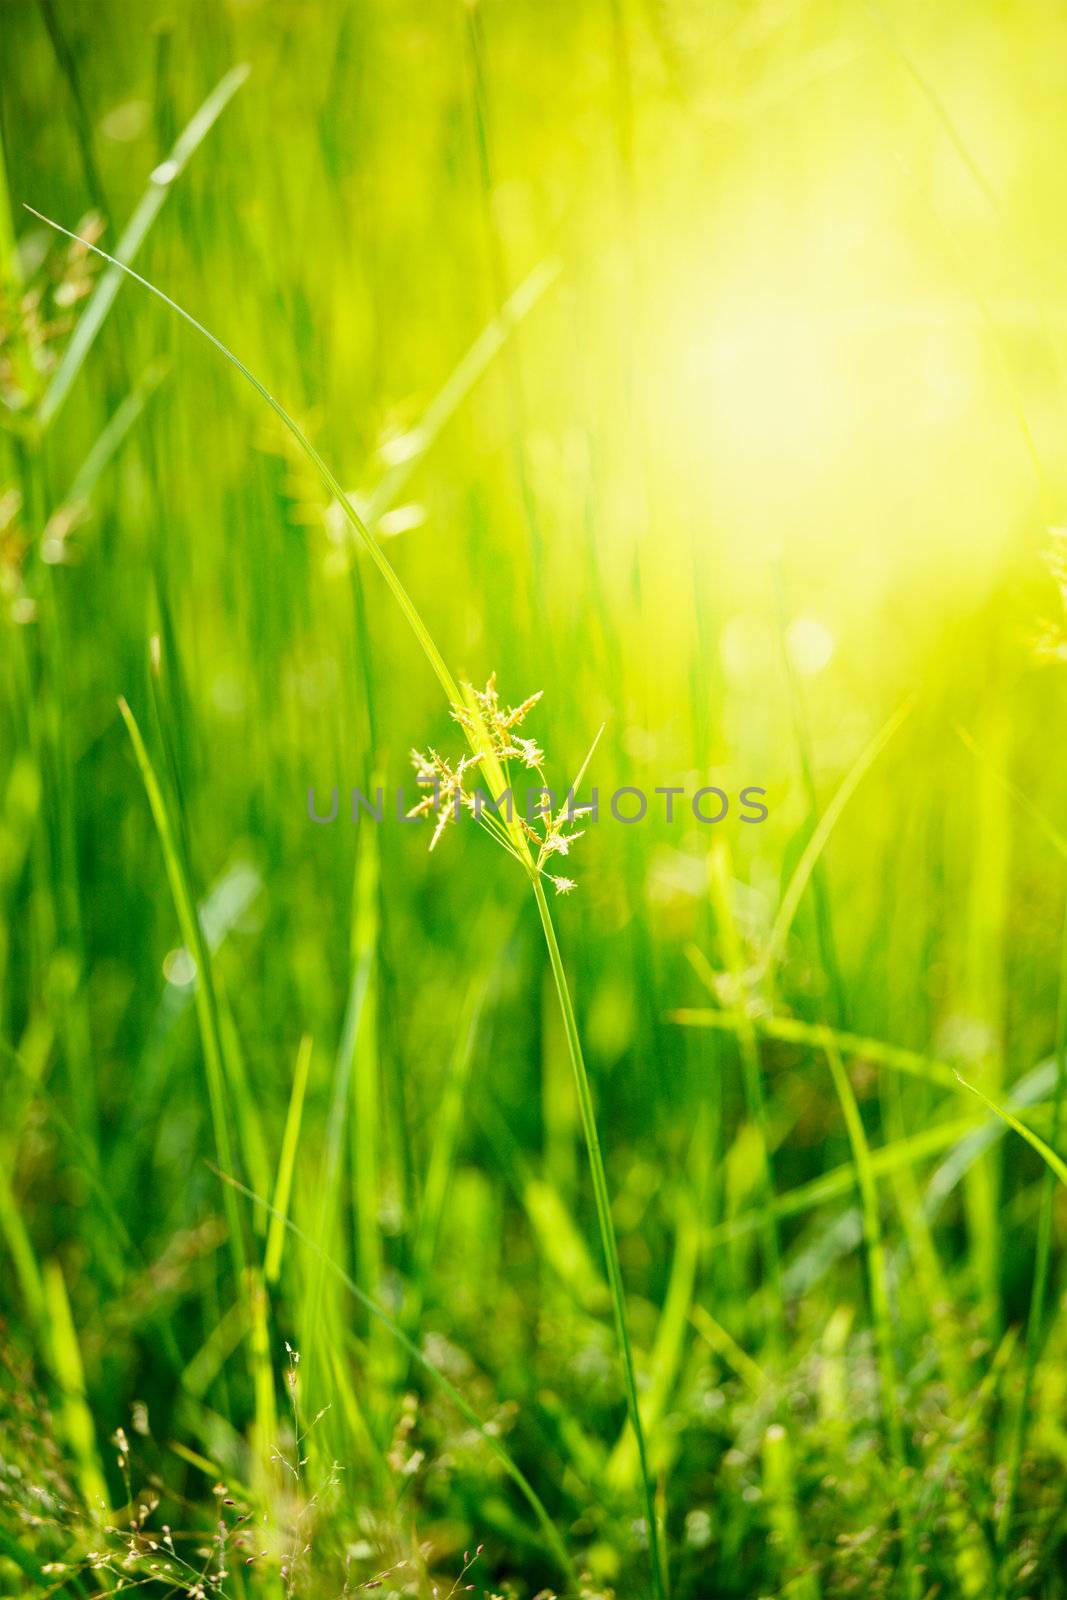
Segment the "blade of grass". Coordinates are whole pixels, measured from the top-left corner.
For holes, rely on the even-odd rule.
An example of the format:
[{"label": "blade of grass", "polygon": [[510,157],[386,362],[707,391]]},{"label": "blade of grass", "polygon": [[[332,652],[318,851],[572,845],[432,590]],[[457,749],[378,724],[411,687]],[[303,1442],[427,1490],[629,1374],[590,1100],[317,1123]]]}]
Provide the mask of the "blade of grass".
[{"label": "blade of grass", "polygon": [[[967,889],[958,919],[962,935],[960,955],[950,1003],[954,1013],[967,1018],[974,1031],[971,1042],[955,1062],[996,1098],[1002,1087],[1005,1016],[1005,942],[1010,864],[1010,835],[1007,792],[996,769],[1009,760],[1010,720],[1004,708],[989,708],[985,717],[990,743],[1004,761],[979,763],[971,801],[972,827],[958,832],[960,854],[957,868]],[[968,1175],[964,1193],[972,1269],[979,1287],[989,1337],[997,1339],[1001,1331],[1001,1281],[1003,1253],[1001,1234],[1002,1186],[1001,1148],[997,1147],[975,1164]]]},{"label": "blade of grass", "polygon": [[744,1024],[768,1038],[819,1049],[828,1031],[843,1054],[857,1057],[908,1075],[935,1082],[954,1089],[957,1084],[957,1074],[949,1064],[883,1041],[838,1029],[828,1029],[792,1018],[768,1016],[757,1013],[743,1018],[735,1011],[706,1008],[683,1008],[668,1013],[669,1019],[679,1025],[733,1032]]},{"label": "blade of grass", "polygon": [[[785,578],[780,555],[774,565],[775,609],[780,660],[787,687],[794,736],[808,810],[804,827],[815,827],[818,815],[818,803],[807,711],[801,685],[794,667],[787,636]],[[838,959],[826,862],[821,856],[812,869],[811,886],[817,936],[822,964],[833,994],[836,1014],[834,1020],[840,1026],[847,1025],[846,993]]]},{"label": "blade of grass", "polygon": [[491,979],[489,975],[478,974],[468,989],[454,1046],[448,1066],[442,1100],[434,1124],[434,1137],[427,1168],[413,1249],[417,1278],[425,1278],[434,1258],[456,1154],[475,1045]]},{"label": "blade of grass", "polygon": [[378,1037],[378,950],[380,917],[379,898],[380,869],[377,828],[367,827],[361,831],[353,896],[352,957],[356,968],[366,968],[366,984],[353,1042],[353,1083],[351,1129],[352,1192],[358,1278],[367,1295],[377,1295],[381,1268],[381,1242],[378,1217],[382,1157],[381,1148],[380,1063]]},{"label": "blade of grass", "polygon": [[46,1296],[40,1267],[8,1176],[8,1169],[4,1163],[0,1163],[0,1233],[7,1247],[26,1309],[39,1329],[45,1329],[47,1322]]},{"label": "blade of grass", "polygon": [[45,1265],[43,1280],[49,1332],[48,1346],[54,1377],[62,1395],[60,1416],[86,1506],[94,1520],[104,1520],[109,1506],[108,1490],[99,1457],[92,1417],[87,1400],[83,1364],[62,1270],[57,1262],[51,1261]]},{"label": "blade of grass", "polygon": [[38,0],[39,9],[61,74],[66,83],[71,105],[71,117],[82,163],[86,185],[93,205],[102,212],[107,211],[107,202],[95,155],[93,125],[86,104],[76,55],[61,25],[53,0]]},{"label": "blade of grass", "polygon": [[[0,288],[7,304],[18,305],[23,289],[23,275],[16,236],[7,176],[8,166],[2,132],[0,130]],[[24,318],[14,317],[6,330],[6,347],[11,367],[10,383],[25,404],[35,392],[38,380]],[[14,413],[5,403],[4,410],[5,421],[15,416],[20,423],[24,421],[23,413]]]},{"label": "blade of grass", "polygon": [[784,893],[764,951],[753,976],[758,979],[769,973],[781,956],[788,934],[812,874],[840,817],[862,780],[906,720],[913,707],[915,696],[910,696],[891,716],[858,756],[835,793],[809,839]]},{"label": "blade of grass", "polygon": [[1009,777],[966,728],[957,724],[955,730],[964,747],[980,762],[989,767],[998,782],[1036,824],[1059,855],[1067,861],[1067,839],[1025,792]]},{"label": "blade of grass", "polygon": [[[1009,1454],[1008,1480],[1003,1507],[997,1528],[997,1545],[1002,1554],[1009,1551],[1035,1373],[1047,1297],[1051,1263],[1053,1210],[1055,1195],[1055,1169],[1049,1166],[1045,1174],[1041,1197],[1029,1312],[1027,1321],[1023,1388]],[[1067,1082],[1067,918],[1066,914],[1062,939],[1056,1030],[1056,1080],[1053,1099],[1052,1144],[1058,1143],[1063,1121],[1065,1086]]]},{"label": "blade of grass", "polygon": [[988,1096],[981,1090],[958,1074],[958,1080],[962,1086],[979,1099],[993,1115],[1023,1138],[1040,1156],[1061,1183],[1067,1186],[1067,1165],[1055,1150],[1018,1117]]},{"label": "blade of grass", "polygon": [[[554,924],[540,876],[534,872],[517,818],[510,825],[521,846],[543,930],[575,1078],[601,1236],[607,1266],[628,1409],[637,1442],[646,1511],[653,1590],[657,1600],[665,1600],[664,1566],[638,1401],[634,1366],[626,1315],[620,1263],[589,1081]],[[452,707],[472,701],[462,694],[400,578],[363,522],[334,474],[294,420],[252,372],[221,341],[168,296],[122,262],[91,245],[91,249],[146,288],[206,339],[248,382],[292,434],[343,511],[393,595]],[[488,740],[474,719],[467,730],[472,749],[479,759],[493,795],[498,797],[504,786],[500,763],[490,752]],[[38,218],[70,238],[78,236],[35,211]]]},{"label": "blade of grass", "polygon": [[616,1335],[622,1358],[628,1412],[635,1440],[644,1496],[653,1590],[658,1600],[665,1600],[664,1568],[652,1482],[638,1398],[635,1370],[627,1319],[620,1261],[611,1212],[610,1195],[602,1156],[592,1094],[571,997],[554,926],[540,876],[534,876],[532,883],[556,988],[576,1084],[580,1114],[589,1160],[602,1245],[611,1293]]},{"label": "blade of grass", "polygon": [[313,1371],[317,1375],[321,1337],[329,1316],[329,1308],[323,1305],[326,1276],[324,1261],[328,1246],[341,1230],[341,1193],[346,1135],[351,1140],[349,1123],[352,1112],[352,1080],[363,1015],[371,982],[374,950],[362,936],[360,899],[365,870],[362,861],[373,829],[365,829],[359,836],[354,880],[349,955],[350,962],[348,995],[333,1067],[331,1095],[317,1219],[318,1243],[324,1255],[317,1258],[307,1284],[303,1314],[302,1348],[303,1382],[310,1395]]},{"label": "blade of grass", "polygon": [[537,304],[559,276],[560,262],[551,260],[538,264],[512,294],[467,350],[404,441],[406,447],[403,459],[388,468],[363,502],[364,521],[373,529],[384,513],[391,508],[425,455],[511,336],[517,326]]},{"label": "blade of grass", "polygon": [[[700,1226],[692,1203],[682,1196],[678,1200],[675,1248],[668,1287],[648,1365],[649,1381],[642,1397],[642,1414],[646,1429],[650,1431],[658,1424],[673,1392],[685,1349],[685,1335],[691,1307],[700,1251]],[[632,1483],[637,1465],[634,1435],[628,1424],[617,1443],[606,1468],[606,1480],[616,1488],[628,1487]]]},{"label": "blade of grass", "polygon": [[269,1223],[263,1271],[266,1283],[274,1285],[279,1279],[283,1253],[285,1233],[284,1221],[287,1216],[300,1132],[304,1099],[312,1055],[313,1044],[310,1035],[304,1035],[298,1049],[275,1184],[273,1204],[274,1210]]},{"label": "blade of grass", "polygon": [[450,703],[461,703],[460,690],[394,569],[371,534],[335,475],[295,421],[246,365],[199,321],[162,291],[123,261],[85,240],[30,206],[25,207],[31,214],[66,237],[79,241],[119,271],[137,282],[195,330],[233,366],[269,406],[309,459],[330,495],[336,499],[346,519],[358,536],[393,595]]},{"label": "blade of grass", "polygon": [[575,1298],[576,1303],[592,1314],[606,1308],[610,1300],[607,1287],[586,1245],[582,1234],[558,1189],[532,1173],[521,1174],[523,1205],[545,1261]]},{"label": "blade of grass", "polygon": [[716,1321],[702,1304],[694,1303],[689,1310],[689,1319],[698,1333],[717,1355],[724,1360],[754,1395],[761,1395],[766,1392],[768,1380],[766,1374],[720,1323]]},{"label": "blade of grass", "polygon": [[[134,714],[122,696],[117,702],[132,743],[163,854],[164,863],[182,938],[196,965],[195,1003],[204,1061],[217,1157],[232,1171],[233,1163],[218,1011],[211,976],[211,967],[193,895],[187,879],[169,809]],[[237,1207],[232,1194],[226,1206],[233,1264],[239,1292],[243,1286],[245,1262],[244,1241]]]},{"label": "blade of grass", "polygon": [[381,1323],[403,1349],[409,1358],[451,1402],[483,1439],[528,1503],[542,1529],[546,1543],[567,1579],[577,1587],[578,1579],[574,1566],[545,1507],[530,1483],[495,1434],[485,1426],[457,1388],[424,1354],[385,1310],[363,1292],[354,1278],[288,1217],[281,1216],[271,1204],[245,1185],[216,1167],[211,1167],[223,1183],[269,1213],[322,1263],[323,1268],[338,1280],[367,1312]]},{"label": "blade of grass", "polygon": [[[889,1176],[898,1167],[915,1165],[958,1143],[981,1125],[975,1118],[963,1117],[871,1151],[872,1164],[877,1177]],[[805,1183],[779,1193],[774,1200],[775,1215],[780,1219],[794,1217],[852,1193],[857,1184],[855,1164],[849,1161]],[[760,1227],[763,1213],[758,1210],[741,1214],[709,1229],[704,1236],[705,1245],[731,1241]]]},{"label": "blade of grass", "polygon": [[88,501],[102,474],[141,415],[163,378],[165,369],[162,363],[155,362],[149,366],[134,387],[119,404],[111,415],[78,469],[63,500],[63,505],[80,507]]},{"label": "blade of grass", "polygon": [[[765,1220],[761,1229],[762,1262],[767,1288],[765,1299],[768,1334],[773,1345],[780,1354],[785,1343],[785,1309],[781,1280],[780,1246],[773,1204],[775,1189],[761,1063],[755,1032],[745,1011],[738,1011],[736,1034],[741,1061],[747,1114],[758,1139],[759,1183]],[[733,913],[728,855],[724,844],[716,842],[708,857],[709,886],[723,960],[738,993],[742,991],[744,963],[741,944]]]},{"label": "blade of grass", "polygon": [[777,1537],[782,1559],[783,1592],[796,1600],[819,1600],[820,1590],[817,1579],[808,1565],[809,1560],[798,1511],[796,1480],[792,1451],[787,1431],[781,1424],[771,1423],[764,1436],[762,1455],[762,1487],[771,1525]]},{"label": "blade of grass", "polygon": [[270,1351],[269,1316],[269,1300],[262,1270],[251,1265],[248,1272],[248,1297],[250,1310],[249,1339],[249,1361],[253,1386],[253,1405],[252,1450],[258,1483],[262,1490],[269,1494],[270,1463],[277,1441],[277,1416],[273,1369]]},{"label": "blade of grass", "polygon": [[[863,1121],[852,1085],[830,1030],[824,1036],[824,1049],[851,1145],[861,1197],[871,1308],[876,1342],[884,1427],[890,1454],[897,1476],[896,1490],[904,1492],[908,1469],[903,1426],[897,1394],[897,1371],[893,1340],[893,1322],[890,1304],[875,1173]],[[916,1597],[921,1589],[915,1563],[914,1537],[908,1506],[898,1505],[898,1517],[903,1538],[903,1574],[908,1594]]]},{"label": "blade of grass", "polygon": [[157,218],[172,187],[231,99],[247,78],[251,68],[243,64],[231,69],[209,94],[180,135],[166,160],[154,169],[147,188],[116,245],[114,258],[109,258],[113,270],[103,273],[82,313],[40,405],[37,418],[41,429],[47,429],[57,416],[117,296],[123,274],[135,258]]}]

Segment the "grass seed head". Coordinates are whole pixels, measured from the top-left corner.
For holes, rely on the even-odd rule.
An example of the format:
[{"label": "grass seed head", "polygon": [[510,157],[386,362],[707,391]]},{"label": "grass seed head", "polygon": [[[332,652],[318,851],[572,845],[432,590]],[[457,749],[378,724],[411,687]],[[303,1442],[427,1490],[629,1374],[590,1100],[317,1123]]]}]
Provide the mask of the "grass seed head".
[{"label": "grass seed head", "polygon": [[[567,856],[571,846],[583,833],[572,829],[576,818],[591,808],[575,806],[572,793],[554,815],[548,804],[538,807],[534,821],[520,816],[514,819],[527,844],[525,859],[513,841],[513,835],[496,814],[488,815],[482,809],[483,798],[470,787],[470,772],[483,764],[478,756],[470,753],[453,762],[431,747],[426,753],[412,749],[411,758],[418,783],[430,790],[407,813],[408,818],[432,817],[436,820],[429,848],[433,851],[450,823],[465,809],[505,848],[535,874],[544,876],[559,895],[569,893],[576,887],[575,880],[546,872],[545,863],[554,855]],[[512,762],[538,775],[542,796],[552,796],[545,777],[545,753],[536,740],[515,733],[541,698],[543,691],[534,692],[514,707],[502,704],[493,672],[483,690],[463,685],[473,705],[453,703],[450,714],[467,734],[473,747],[480,750],[488,740],[487,752],[501,765],[510,797]]]}]

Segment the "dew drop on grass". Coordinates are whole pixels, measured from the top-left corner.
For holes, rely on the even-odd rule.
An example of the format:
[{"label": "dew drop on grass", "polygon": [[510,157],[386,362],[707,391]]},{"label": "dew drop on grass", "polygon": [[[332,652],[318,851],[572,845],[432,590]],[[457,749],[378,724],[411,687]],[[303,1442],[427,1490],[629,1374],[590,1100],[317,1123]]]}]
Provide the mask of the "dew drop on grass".
[{"label": "dew drop on grass", "polygon": [[189,951],[182,946],[170,951],[164,959],[162,967],[165,978],[170,985],[180,988],[190,985],[195,979],[197,970],[195,960]]}]

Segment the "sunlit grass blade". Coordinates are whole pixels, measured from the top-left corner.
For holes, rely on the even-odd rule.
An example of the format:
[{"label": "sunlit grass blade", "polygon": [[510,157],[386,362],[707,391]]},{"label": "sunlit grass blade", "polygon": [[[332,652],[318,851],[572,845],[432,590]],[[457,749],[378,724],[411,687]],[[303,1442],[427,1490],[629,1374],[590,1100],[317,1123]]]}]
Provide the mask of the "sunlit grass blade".
[{"label": "sunlit grass blade", "polygon": [[242,1298],[233,1302],[212,1325],[205,1339],[186,1364],[182,1372],[182,1389],[185,1396],[194,1401],[202,1401],[228,1360],[249,1332],[249,1302]]},{"label": "sunlit grass blade", "polygon": [[771,1423],[764,1436],[762,1454],[762,1487],[770,1518],[781,1552],[785,1585],[782,1591],[794,1600],[818,1600],[820,1589],[816,1577],[808,1568],[808,1558],[800,1520],[792,1450],[787,1432],[781,1424]]},{"label": "sunlit grass blade", "polygon": [[768,1381],[766,1373],[761,1368],[701,1303],[694,1303],[689,1309],[689,1319],[696,1330],[713,1351],[736,1373],[754,1395],[764,1395]]},{"label": "sunlit grass blade", "polygon": [[[248,1067],[228,997],[218,989],[212,973],[212,984],[218,1018],[225,1086],[237,1145],[245,1171],[253,1184],[269,1191],[272,1169],[261,1107]],[[205,929],[204,938],[206,957],[211,960],[211,944]],[[265,1219],[260,1225],[265,1233]]]},{"label": "sunlit grass blade", "polygon": [[48,1345],[54,1377],[61,1393],[60,1416],[87,1509],[94,1520],[104,1520],[109,1504],[108,1489],[100,1461],[93,1422],[87,1399],[82,1357],[62,1270],[56,1261],[46,1264],[43,1277],[48,1319]]},{"label": "sunlit grass blade", "polygon": [[285,1229],[300,1132],[304,1100],[313,1049],[311,1035],[303,1035],[297,1054],[273,1196],[273,1208],[269,1222],[263,1272],[267,1284],[275,1284],[279,1278],[284,1247]]},{"label": "sunlit grass blade", "polygon": [[[10,303],[16,304],[23,293],[24,277],[15,228],[8,182],[8,160],[3,133],[0,129],[0,290]],[[28,397],[35,393],[37,375],[27,327],[22,318],[14,318],[5,342],[10,365],[11,385],[17,396]],[[23,421],[21,414],[5,402],[4,419]]]},{"label": "sunlit grass blade", "polygon": [[591,1313],[603,1310],[611,1303],[608,1289],[562,1196],[553,1185],[529,1172],[522,1183],[522,1201],[544,1260],[573,1295],[578,1304]]},{"label": "sunlit grass blade", "polygon": [[999,783],[1033,822],[1037,825],[1048,841],[1062,858],[1067,860],[1067,838],[1022,789],[1014,782],[997,762],[966,728],[957,725],[955,731],[966,749],[980,762],[991,770]]},{"label": "sunlit grass blade", "polygon": [[44,1328],[47,1320],[46,1299],[41,1269],[9,1178],[7,1165],[0,1163],[0,1234],[6,1246],[26,1309],[39,1328]]},{"label": "sunlit grass blade", "polygon": [[364,521],[372,530],[384,513],[394,505],[417,467],[523,319],[531,312],[559,276],[560,262],[551,260],[538,264],[507,300],[501,310],[476,338],[403,441],[404,455],[382,475],[363,503]]},{"label": "sunlit grass blade", "polygon": [[317,1242],[319,1250],[307,1279],[302,1320],[303,1379],[310,1391],[312,1371],[317,1378],[323,1364],[321,1352],[331,1311],[324,1304],[328,1250],[342,1234],[342,1196],[346,1144],[352,1146],[353,1075],[373,971],[376,944],[367,940],[362,895],[367,876],[365,856],[377,847],[367,842],[373,830],[368,828],[360,835],[354,884],[349,947],[349,979],[348,994],[334,1061],[325,1149],[321,1168],[316,1211]]},{"label": "sunlit grass blade", "polygon": [[[181,855],[175,827],[158,778],[134,714],[124,698],[119,697],[119,708],[131,740],[162,850],[167,877],[183,943],[196,964],[195,1003],[200,1034],[216,1150],[219,1161],[232,1171],[233,1159],[218,1010],[212,982],[209,956]],[[227,1206],[230,1243],[238,1285],[242,1284],[245,1261],[244,1240],[237,1206],[231,1193]]]},{"label": "sunlit grass blade", "polygon": [[[926,1188],[923,1204],[929,1221],[934,1221],[975,1162],[996,1142],[1004,1138],[1006,1127],[1005,1123],[989,1119],[978,1125],[950,1150],[932,1174]],[[1007,1091],[1010,1108],[1016,1111],[1033,1108],[1054,1092],[1057,1070],[1055,1059],[1043,1061],[1014,1082]]]},{"label": "sunlit grass blade", "polygon": [[[786,599],[784,575],[780,559],[775,566],[775,605],[780,660],[788,692],[793,732],[808,811],[803,827],[812,830],[818,823],[818,802],[808,718],[804,695],[789,647],[786,622]],[[810,879],[815,925],[823,968],[831,987],[835,1010],[834,1022],[843,1027],[847,1025],[845,986],[839,964],[825,858],[821,855],[814,863]]]},{"label": "sunlit grass blade", "polygon": [[123,271],[128,271],[158,216],[174,184],[235,93],[245,81],[250,69],[244,64],[231,69],[208,96],[182,132],[166,160],[154,170],[146,190],[116,245],[112,269],[102,275],[80,317],[37,411],[40,427],[47,428],[55,419],[117,297]]},{"label": "sunlit grass blade", "polygon": [[278,1435],[276,1401],[270,1339],[270,1312],[268,1294],[262,1271],[257,1266],[249,1266],[247,1287],[250,1312],[249,1341],[249,1359],[253,1388],[253,1422],[252,1437],[255,1474],[261,1487],[266,1487],[269,1476],[269,1463],[275,1450]]},{"label": "sunlit grass blade", "polygon": [[1060,1182],[1067,1185],[1067,1164],[1054,1149],[1021,1119],[1005,1107],[995,1101],[976,1086],[970,1083],[959,1073],[958,1078],[961,1085],[977,1098],[992,1114],[1021,1137],[1034,1149]]},{"label": "sunlit grass blade", "polygon": [[[957,1014],[968,1019],[971,1036],[965,1051],[958,1053],[956,1063],[996,1098],[1001,1088],[1008,997],[1005,982],[1007,952],[1005,942],[1011,847],[1007,792],[996,771],[999,762],[984,762],[978,766],[971,805],[973,824],[956,869],[964,876],[966,892],[959,919],[962,938],[950,1003]],[[1003,1178],[1000,1156],[1002,1147],[997,1146],[971,1168],[964,1189],[972,1268],[980,1291],[988,1335],[997,1338],[1001,1325],[1001,1213]],[[991,707],[984,716],[991,746],[1006,763],[1011,739],[1010,723],[1002,707]]]}]

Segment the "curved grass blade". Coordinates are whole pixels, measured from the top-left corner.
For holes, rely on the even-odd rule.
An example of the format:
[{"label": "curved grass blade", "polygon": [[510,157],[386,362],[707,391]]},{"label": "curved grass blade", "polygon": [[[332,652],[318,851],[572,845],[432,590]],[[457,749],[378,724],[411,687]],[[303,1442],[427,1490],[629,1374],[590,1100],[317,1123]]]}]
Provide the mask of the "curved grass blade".
[{"label": "curved grass blade", "polygon": [[1004,1107],[999,1105],[982,1091],[957,1074],[960,1084],[978,1098],[991,1113],[1025,1140],[1038,1154],[1060,1181],[1067,1187],[1067,1165],[1057,1152],[1027,1125]]},{"label": "curved grass blade", "polygon": [[30,206],[25,207],[31,214],[66,237],[81,243],[116,269],[138,283],[196,331],[225,358],[268,405],[308,458],[331,496],[337,500],[345,517],[370,555],[372,560],[391,591],[421,647],[451,705],[461,703],[460,690],[399,577],[355,508],[340,482],[293,418],[240,358],[185,309],[122,260],[110,255]]}]

